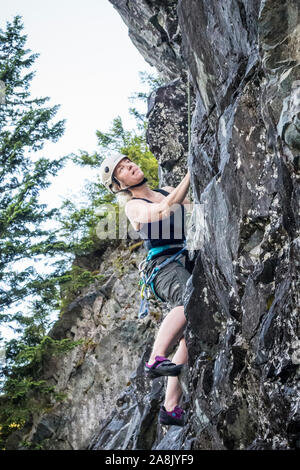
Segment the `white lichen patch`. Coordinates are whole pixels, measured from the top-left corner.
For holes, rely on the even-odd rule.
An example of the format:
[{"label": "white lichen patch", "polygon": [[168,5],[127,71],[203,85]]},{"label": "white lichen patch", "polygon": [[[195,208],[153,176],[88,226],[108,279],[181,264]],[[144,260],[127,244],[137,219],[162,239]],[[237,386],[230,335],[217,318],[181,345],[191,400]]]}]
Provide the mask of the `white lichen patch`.
[{"label": "white lichen patch", "polygon": [[196,399],[195,402],[196,413],[199,420],[201,424],[205,425],[209,423],[209,419],[207,417],[203,412],[201,409],[198,399]]},{"label": "white lichen patch", "polygon": [[207,110],[209,107],[209,101],[207,91],[208,74],[206,73],[205,72],[203,63],[199,57],[194,51],[193,53],[195,62],[198,70],[197,77],[197,82],[202,99],[204,104]]},{"label": "white lichen patch", "polygon": [[202,291],[203,295],[203,299],[206,304],[209,305],[209,303],[207,293],[207,289],[205,286]]},{"label": "white lichen patch", "polygon": [[249,141],[250,138],[253,131],[254,131],[255,127],[256,126],[251,126],[249,133],[246,137],[246,141]]},{"label": "white lichen patch", "polygon": [[271,257],[271,253],[269,252],[268,252],[264,255],[263,260],[264,261],[265,261]]},{"label": "white lichen patch", "polygon": [[234,295],[235,293],[235,291],[233,287],[231,287],[231,289],[229,293],[229,295],[230,297]]},{"label": "white lichen patch", "polygon": [[255,185],[256,192],[257,191],[259,192],[262,193],[266,192],[266,188],[264,186],[260,185],[256,184],[258,185]]},{"label": "white lichen patch", "polygon": [[220,123],[220,127],[223,138],[226,139],[227,134],[225,120],[223,116],[221,116],[219,121]]},{"label": "white lichen patch", "polygon": [[259,261],[259,258],[261,253],[261,249],[260,245],[258,245],[255,247],[250,251],[249,250],[249,255],[253,262]]}]

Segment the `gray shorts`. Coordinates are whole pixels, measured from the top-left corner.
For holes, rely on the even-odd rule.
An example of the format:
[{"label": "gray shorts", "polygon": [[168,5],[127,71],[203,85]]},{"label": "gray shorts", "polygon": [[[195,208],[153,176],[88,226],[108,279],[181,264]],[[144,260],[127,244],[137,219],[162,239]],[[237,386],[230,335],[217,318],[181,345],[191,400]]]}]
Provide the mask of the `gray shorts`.
[{"label": "gray shorts", "polygon": [[[159,270],[154,280],[153,286],[156,293],[162,300],[168,303],[170,308],[183,305],[183,296],[186,286],[187,281],[191,275],[192,270],[192,266],[188,259],[188,254],[183,254],[175,261],[168,264]],[[155,266],[159,265],[166,259],[170,257],[170,255],[160,256],[148,262],[146,269],[146,276],[148,277]],[[181,266],[178,261],[182,262]]]}]

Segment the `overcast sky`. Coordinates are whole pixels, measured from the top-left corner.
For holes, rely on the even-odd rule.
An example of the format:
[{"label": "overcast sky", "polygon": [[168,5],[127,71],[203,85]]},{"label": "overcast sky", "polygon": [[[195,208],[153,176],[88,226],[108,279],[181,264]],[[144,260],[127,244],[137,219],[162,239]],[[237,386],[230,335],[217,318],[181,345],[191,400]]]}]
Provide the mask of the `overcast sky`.
[{"label": "overcast sky", "polygon": [[[11,22],[16,14],[23,16],[24,32],[28,35],[27,46],[32,52],[41,54],[32,68],[37,71],[31,89],[33,97],[49,96],[51,100],[45,105],[61,104],[57,119],[67,119],[65,133],[58,143],[50,143],[45,146],[42,155],[55,158],[81,149],[93,152],[97,147],[96,130],[107,131],[115,117],[120,115],[126,128],[134,128],[134,122],[128,113],[129,107],[134,105],[127,99],[132,93],[143,90],[138,71],[145,71],[155,74],[155,69],[148,64],[132,43],[128,36],[128,29],[118,13],[108,0],[11,0],[1,3],[1,16],[0,27],[4,30],[7,20]],[[49,190],[44,192],[41,202],[49,203],[49,207],[60,205],[60,195],[78,194],[85,178],[90,178],[90,170],[79,169],[70,164],[66,169],[62,170]]]}]

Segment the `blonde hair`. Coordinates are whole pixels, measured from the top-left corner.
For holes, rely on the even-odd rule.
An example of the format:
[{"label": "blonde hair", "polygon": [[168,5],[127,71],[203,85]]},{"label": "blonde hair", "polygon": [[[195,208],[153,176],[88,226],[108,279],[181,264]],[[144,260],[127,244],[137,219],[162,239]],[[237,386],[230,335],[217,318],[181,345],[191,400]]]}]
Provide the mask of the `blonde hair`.
[{"label": "blonde hair", "polygon": [[[116,198],[119,205],[123,207],[124,206],[125,206],[128,201],[132,199],[133,195],[131,191],[128,189],[129,190],[118,192],[116,194]],[[113,188],[112,188],[114,192],[120,190],[120,186],[113,184]]]}]

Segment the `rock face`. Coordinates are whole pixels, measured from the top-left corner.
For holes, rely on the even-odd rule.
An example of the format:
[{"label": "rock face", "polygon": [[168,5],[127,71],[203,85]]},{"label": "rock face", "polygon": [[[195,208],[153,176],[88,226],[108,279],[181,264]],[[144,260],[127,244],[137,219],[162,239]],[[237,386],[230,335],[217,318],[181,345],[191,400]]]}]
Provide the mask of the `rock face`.
[{"label": "rock face", "polygon": [[178,71],[182,69],[183,65],[183,60],[180,49],[181,41],[181,36],[178,22],[177,7],[177,0],[158,1],[146,0],[109,0],[117,10],[129,29],[129,37],[148,63],[155,66],[169,81],[178,77]]},{"label": "rock face", "polygon": [[[49,379],[56,380],[61,390],[68,390],[68,401],[36,421],[28,440],[44,443],[46,448],[101,449],[291,449],[300,448],[299,371],[300,364],[299,317],[299,280],[300,250],[299,228],[300,114],[300,53],[299,2],[295,0],[168,0],[110,0],[128,26],[130,38],[145,58],[164,75],[167,83],[149,98],[149,118],[148,141],[151,149],[159,160],[162,184],[177,184],[190,166],[194,202],[204,207],[205,235],[186,289],[185,310],[187,321],[186,338],[189,354],[189,361],[180,378],[184,392],[184,403],[188,416],[188,424],[184,427],[161,428],[157,423],[157,412],[163,400],[163,379],[147,382],[142,370],[159,323],[161,304],[153,306],[158,319],[135,321],[138,306],[137,269],[130,269],[126,275],[112,271],[104,295],[97,288],[75,303],[53,333],[88,338],[92,341],[84,353],[76,351],[47,369]],[[187,123],[187,72],[191,82],[191,148],[188,154]],[[99,263],[106,272],[111,253],[107,252]],[[142,249],[133,255],[136,264],[145,254]],[[113,253],[122,259],[126,252],[124,248]]]},{"label": "rock face", "polygon": [[[205,242],[197,261],[186,309],[189,324],[187,335],[192,369],[189,380],[193,415],[191,427],[196,429],[194,448],[241,449],[271,448],[285,449],[299,446],[299,393],[296,386],[299,379],[299,363],[294,348],[299,348],[299,327],[297,318],[299,311],[299,202],[298,129],[300,87],[299,74],[299,4],[295,2],[223,2],[219,11],[216,2],[182,1],[178,7],[185,54],[199,93],[194,120],[191,165],[194,176],[194,195],[204,205],[207,229]],[[281,123],[286,119],[285,130],[290,129],[293,136],[289,143]],[[203,419],[205,430],[199,432]],[[219,46],[211,49],[209,43]]]},{"label": "rock face", "polygon": [[[157,431],[149,448],[240,449],[289,449],[299,446],[299,341],[299,327],[297,320],[299,309],[299,178],[300,56],[299,3],[293,0],[229,1],[181,0],[177,2],[141,1],[126,3],[126,19],[133,42],[154,66],[160,58],[159,70],[166,70],[165,77],[170,78],[170,70],[177,66],[177,80],[168,83],[156,93],[156,106],[150,107],[148,141],[152,150],[167,170],[166,154],[170,160],[170,168],[186,168],[185,159],[188,144],[183,139],[180,152],[178,126],[181,121],[176,115],[186,116],[186,109],[178,97],[182,95],[183,69],[189,71],[195,95],[191,147],[188,162],[192,177],[194,200],[204,206],[206,228],[204,242],[196,261],[194,271],[186,290],[185,310],[188,322],[186,336],[189,352],[189,365],[182,379],[190,423],[183,429],[170,429],[163,438]],[[173,7],[177,3],[177,21],[172,20],[181,29],[177,39],[179,45],[171,65],[156,46],[156,60],[151,60],[154,47],[153,37],[159,35],[161,24],[153,34],[145,51],[137,38],[142,36],[147,41],[150,18],[160,10],[160,17],[164,17],[166,5]],[[101,431],[98,436],[98,445],[106,445]],[[123,17],[125,9],[112,1]],[[172,145],[175,150],[173,156],[168,156]],[[132,448],[140,448],[135,439]],[[167,38],[168,25],[164,23]]]},{"label": "rock face", "polygon": [[147,140],[153,154],[157,156],[160,172],[160,180],[161,186],[168,185],[175,187],[184,176],[186,170],[182,163],[187,160],[188,146],[188,116],[191,117],[194,107],[194,94],[186,74],[161,87],[151,94],[148,101],[148,117]]}]

